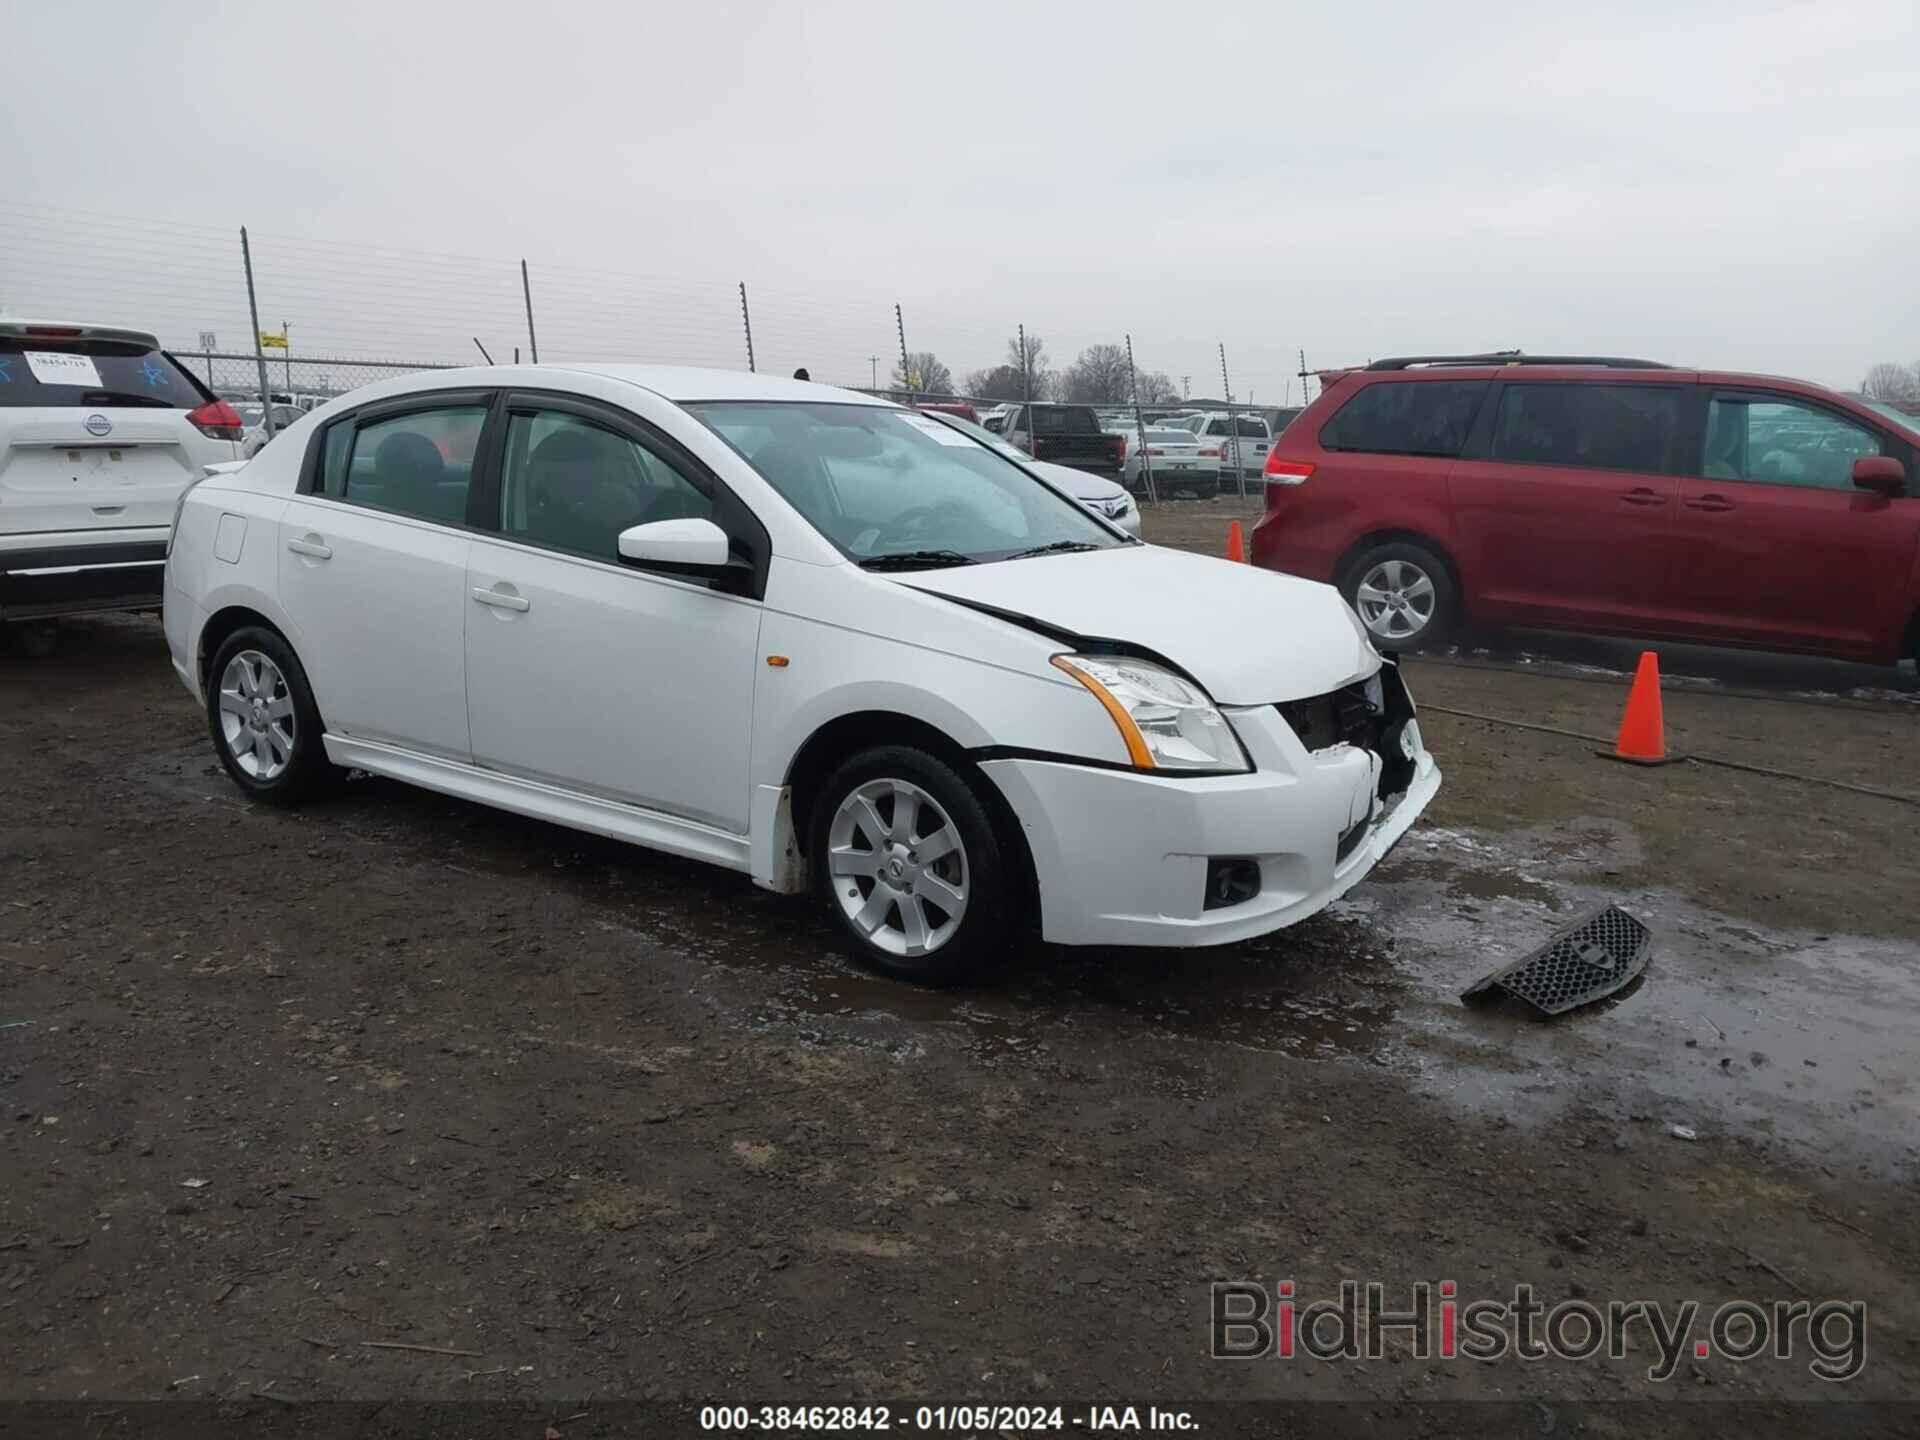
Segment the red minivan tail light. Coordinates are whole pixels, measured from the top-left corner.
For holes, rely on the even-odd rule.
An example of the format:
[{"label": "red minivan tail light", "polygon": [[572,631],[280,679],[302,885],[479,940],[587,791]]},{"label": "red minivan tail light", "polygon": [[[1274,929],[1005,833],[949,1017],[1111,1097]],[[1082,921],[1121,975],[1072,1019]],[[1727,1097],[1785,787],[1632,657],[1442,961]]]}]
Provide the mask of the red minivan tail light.
[{"label": "red minivan tail light", "polygon": [[1268,485],[1298,485],[1303,483],[1315,472],[1315,465],[1310,462],[1283,460],[1270,451],[1264,469],[1264,477]]},{"label": "red minivan tail light", "polygon": [[214,399],[189,412],[186,419],[209,438],[239,442],[244,436],[244,421],[227,401]]}]

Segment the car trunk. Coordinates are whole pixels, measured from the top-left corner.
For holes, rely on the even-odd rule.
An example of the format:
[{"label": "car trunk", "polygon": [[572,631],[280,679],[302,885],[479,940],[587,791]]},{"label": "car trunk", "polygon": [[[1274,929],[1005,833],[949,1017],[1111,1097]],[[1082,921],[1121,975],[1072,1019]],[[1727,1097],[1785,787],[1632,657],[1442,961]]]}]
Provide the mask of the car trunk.
[{"label": "car trunk", "polygon": [[[33,419],[21,418],[6,426],[7,444],[0,456],[0,516],[11,533],[168,525],[182,486],[201,472],[190,448],[206,450],[206,441],[194,446],[186,416],[177,411],[105,406],[38,412]],[[104,421],[108,428],[104,436],[91,432]]]}]

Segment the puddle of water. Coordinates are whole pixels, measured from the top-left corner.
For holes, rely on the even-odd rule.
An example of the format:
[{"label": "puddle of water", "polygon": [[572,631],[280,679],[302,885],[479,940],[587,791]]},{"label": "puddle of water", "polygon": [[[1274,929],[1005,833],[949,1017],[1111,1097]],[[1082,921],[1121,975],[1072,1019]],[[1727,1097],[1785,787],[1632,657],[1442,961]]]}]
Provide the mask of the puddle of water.
[{"label": "puddle of water", "polygon": [[[1649,1120],[1788,1145],[1819,1157],[1860,1159],[1879,1172],[1911,1168],[1920,1157],[1920,1062],[1910,1038],[1920,1007],[1920,947],[1910,942],[1765,929],[1710,911],[1662,889],[1622,893],[1559,875],[1551,885],[1564,904],[1556,911],[1515,888],[1469,915],[1457,903],[1469,874],[1487,892],[1486,874],[1538,865],[1538,850],[1517,837],[1465,836],[1472,848],[1440,844],[1426,861],[1394,868],[1368,885],[1381,904],[1379,923],[1404,938],[1397,957],[1419,997],[1395,1017],[1413,1039],[1419,1087],[1467,1107],[1541,1121],[1572,1105],[1603,1104]],[[1544,1021],[1522,1006],[1462,1008],[1457,993],[1488,972],[1522,956],[1572,919],[1609,902],[1620,903],[1652,926],[1655,951],[1643,981],[1610,1001]]]}]

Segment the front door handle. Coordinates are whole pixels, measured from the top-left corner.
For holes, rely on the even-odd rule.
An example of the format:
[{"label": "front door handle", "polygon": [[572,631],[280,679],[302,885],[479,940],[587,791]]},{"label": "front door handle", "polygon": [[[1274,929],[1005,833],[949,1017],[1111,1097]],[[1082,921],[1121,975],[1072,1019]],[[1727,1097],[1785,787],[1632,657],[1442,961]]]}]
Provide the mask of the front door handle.
[{"label": "front door handle", "polygon": [[1665,504],[1665,498],[1660,492],[1648,487],[1638,487],[1621,493],[1620,498],[1626,503],[1642,506],[1656,506]]},{"label": "front door handle", "polygon": [[319,535],[310,532],[305,536],[289,538],[286,542],[287,550],[303,556],[322,560],[331,558],[333,551]]},{"label": "front door handle", "polygon": [[497,608],[526,613],[530,608],[530,602],[524,597],[509,590],[476,586],[471,589],[473,599],[482,604]]},{"label": "front door handle", "polygon": [[1689,508],[1710,512],[1723,512],[1735,508],[1733,502],[1716,493],[1708,493],[1684,502]]}]

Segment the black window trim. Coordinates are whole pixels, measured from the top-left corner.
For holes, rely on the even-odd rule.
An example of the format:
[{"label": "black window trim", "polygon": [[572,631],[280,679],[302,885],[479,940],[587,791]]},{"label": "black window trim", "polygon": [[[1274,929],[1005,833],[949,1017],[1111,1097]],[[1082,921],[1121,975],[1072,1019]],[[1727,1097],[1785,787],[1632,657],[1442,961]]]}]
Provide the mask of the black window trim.
[{"label": "black window trim", "polygon": [[[481,509],[468,512],[473,528],[509,544],[524,545],[545,554],[636,571],[759,601],[764,600],[772,548],[770,535],[761,519],[706,463],[657,425],[615,404],[569,392],[519,387],[503,392],[495,426],[481,444],[487,464],[478,467],[475,501]],[[589,555],[505,532],[500,523],[506,446],[513,414],[565,413],[589,421],[645,449],[656,451],[713,503],[713,519],[728,536],[730,553],[743,563],[739,576],[704,579],[642,563]]]},{"label": "black window trim", "polygon": [[[1628,380],[1617,378],[1617,372],[1609,372],[1605,377],[1554,379],[1531,377],[1499,377],[1492,382],[1492,393],[1477,417],[1461,458],[1492,465],[1577,470],[1674,478],[1684,475],[1688,452],[1696,447],[1693,393],[1698,387],[1691,380],[1664,384],[1656,380]],[[1679,395],[1678,417],[1668,442],[1664,469],[1653,470],[1570,461],[1555,461],[1501,457],[1490,452],[1505,389],[1512,387],[1538,388],[1550,385],[1677,391]]]},{"label": "black window trim", "polygon": [[[318,426],[308,442],[295,492],[298,497],[351,507],[371,514],[390,515],[449,530],[470,531],[479,528],[475,524],[475,498],[482,485],[489,436],[496,422],[502,392],[494,388],[463,388],[419,392],[367,402]],[[410,414],[447,409],[483,407],[486,411],[469,478],[465,521],[454,523],[354,501],[346,495],[336,497],[325,494],[322,485],[328,436],[344,425],[358,431],[361,427]]]},{"label": "black window trim", "polygon": [[1853,487],[1838,487],[1795,485],[1791,481],[1743,477],[1737,479],[1709,476],[1704,473],[1708,418],[1712,401],[1723,398],[1752,403],[1797,405],[1872,434],[1882,447],[1882,455],[1900,460],[1907,473],[1910,494],[1915,483],[1915,465],[1920,453],[1897,433],[1864,416],[1812,396],[1751,385],[1723,385],[1700,381],[1699,431],[1685,459],[1683,479],[1720,484],[1750,484],[1842,495],[1862,493]]}]

